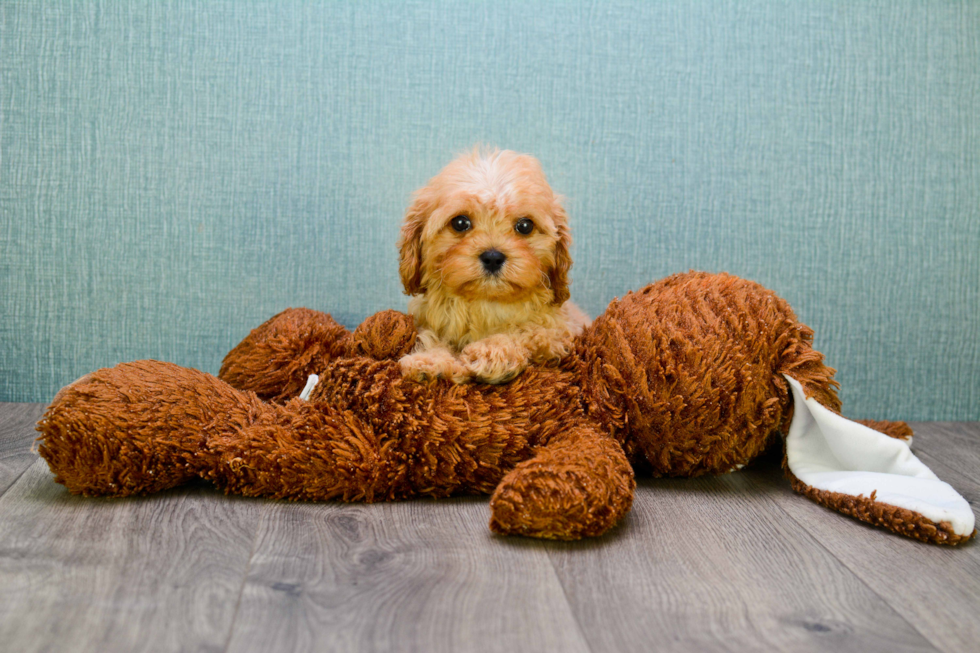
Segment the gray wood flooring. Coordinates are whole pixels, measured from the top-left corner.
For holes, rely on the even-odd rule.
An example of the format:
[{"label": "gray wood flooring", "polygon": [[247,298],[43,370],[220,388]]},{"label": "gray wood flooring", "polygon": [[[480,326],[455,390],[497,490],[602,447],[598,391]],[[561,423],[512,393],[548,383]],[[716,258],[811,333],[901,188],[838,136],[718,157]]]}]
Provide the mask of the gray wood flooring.
[{"label": "gray wood flooring", "polygon": [[[685,480],[640,480],[633,511],[616,531],[598,540],[562,543],[495,537],[487,530],[488,506],[485,497],[369,505],[291,503],[228,497],[201,483],[143,499],[88,499],[70,496],[31,450],[40,404],[0,404],[0,650],[5,651],[454,651],[825,651],[980,650],[980,548],[973,542],[955,549],[930,546],[891,535],[828,511],[793,493],[772,456],[729,476]],[[915,449],[922,459],[975,505],[980,495],[980,423],[916,423]]]}]

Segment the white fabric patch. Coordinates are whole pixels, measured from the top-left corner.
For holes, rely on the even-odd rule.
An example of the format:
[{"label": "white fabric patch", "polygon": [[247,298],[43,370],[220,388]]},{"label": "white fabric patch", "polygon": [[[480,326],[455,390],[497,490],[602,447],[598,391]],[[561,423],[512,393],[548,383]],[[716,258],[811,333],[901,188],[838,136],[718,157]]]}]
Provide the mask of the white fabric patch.
[{"label": "white fabric patch", "polygon": [[947,520],[956,534],[966,536],[974,531],[975,517],[967,501],[948,484],[938,479],[934,473],[914,455],[906,442],[890,437],[837,415],[813,399],[806,399],[801,385],[796,380],[784,375],[791,386],[794,398],[794,415],[786,441],[787,460],[790,470],[800,481],[817,489],[855,496],[869,497],[876,491],[875,501],[917,512],[936,524]]},{"label": "white fabric patch", "polygon": [[305,401],[308,401],[311,393],[317,384],[319,380],[318,375],[312,374],[309,376],[305,386],[299,397]]}]

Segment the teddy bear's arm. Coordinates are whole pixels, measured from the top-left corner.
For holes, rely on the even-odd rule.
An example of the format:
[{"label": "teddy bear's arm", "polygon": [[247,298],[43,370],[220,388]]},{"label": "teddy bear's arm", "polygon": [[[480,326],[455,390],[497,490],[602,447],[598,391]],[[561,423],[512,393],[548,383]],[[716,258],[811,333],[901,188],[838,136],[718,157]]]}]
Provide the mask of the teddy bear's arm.
[{"label": "teddy bear's arm", "polygon": [[253,391],[262,399],[282,403],[300,395],[310,376],[324,371],[333,359],[352,357],[365,357],[377,360],[398,359],[413,348],[417,335],[412,317],[394,310],[381,311],[369,317],[351,333],[327,314],[309,309],[287,309],[255,329],[225,357],[218,377],[236,389]]},{"label": "teddy bear's arm", "polygon": [[617,441],[597,428],[593,423],[583,419],[571,425],[537,450],[532,458],[519,464],[501,480],[491,499],[491,530],[503,534],[518,534],[553,539],[575,539],[603,534],[615,525],[630,509],[635,487],[633,470]]},{"label": "teddy bear's arm", "polygon": [[309,309],[286,309],[256,328],[225,356],[218,377],[236,389],[254,391],[261,399],[281,402],[299,395],[310,374],[320,372],[331,359],[346,353],[350,333],[329,315]]}]

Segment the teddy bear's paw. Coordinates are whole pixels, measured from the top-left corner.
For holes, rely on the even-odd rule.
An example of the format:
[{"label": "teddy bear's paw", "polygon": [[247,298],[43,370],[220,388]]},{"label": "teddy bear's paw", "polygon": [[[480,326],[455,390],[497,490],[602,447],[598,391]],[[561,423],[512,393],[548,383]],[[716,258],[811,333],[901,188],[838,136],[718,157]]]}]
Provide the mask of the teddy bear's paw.
[{"label": "teddy bear's paw", "polygon": [[421,382],[438,379],[449,379],[456,383],[464,383],[470,380],[472,374],[447,350],[427,350],[406,355],[399,359],[399,363],[403,377],[412,380]]},{"label": "teddy bear's paw", "polygon": [[467,345],[460,354],[460,362],[474,379],[484,383],[497,384],[506,383],[520,374],[529,364],[528,352],[525,347],[505,335],[494,335]]},{"label": "teddy bear's paw", "polygon": [[596,477],[583,468],[568,468],[557,469],[532,460],[521,464],[504,478],[491,499],[491,530],[495,533],[553,539],[569,540],[601,535],[612,528],[633,502],[632,477],[620,479]]}]

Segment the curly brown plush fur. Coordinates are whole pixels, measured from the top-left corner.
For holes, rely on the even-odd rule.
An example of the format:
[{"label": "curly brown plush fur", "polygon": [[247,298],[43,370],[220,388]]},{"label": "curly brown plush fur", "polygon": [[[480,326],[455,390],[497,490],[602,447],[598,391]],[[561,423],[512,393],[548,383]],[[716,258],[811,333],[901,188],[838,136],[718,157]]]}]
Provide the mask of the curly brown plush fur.
[{"label": "curly brown plush fur", "polygon": [[[471,493],[492,494],[490,526],[495,532],[564,539],[599,535],[610,529],[630,509],[635,485],[632,466],[660,475],[684,476],[731,471],[759,454],[789,421],[793,400],[782,374],[790,375],[824,406],[840,411],[831,370],[811,347],[812,331],[798,322],[786,302],[757,284],[724,274],[689,273],[673,276],[616,301],[577,339],[574,353],[556,365],[531,367],[508,385],[456,384],[441,379],[420,383],[403,378],[397,360],[412,348],[416,334],[410,317],[394,311],[378,313],[350,333],[324,314],[302,309],[284,311],[256,329],[226,356],[219,378],[166,363],[145,360],[98,371],[61,390],[39,424],[41,452],[60,482],[77,494],[118,496],[155,492],[201,476],[228,491],[245,495],[310,500],[374,501]],[[874,522],[897,532],[908,533],[902,516],[877,513]],[[312,372],[321,376],[308,402],[296,397]],[[880,430],[908,431],[902,423],[881,423]]]}]

